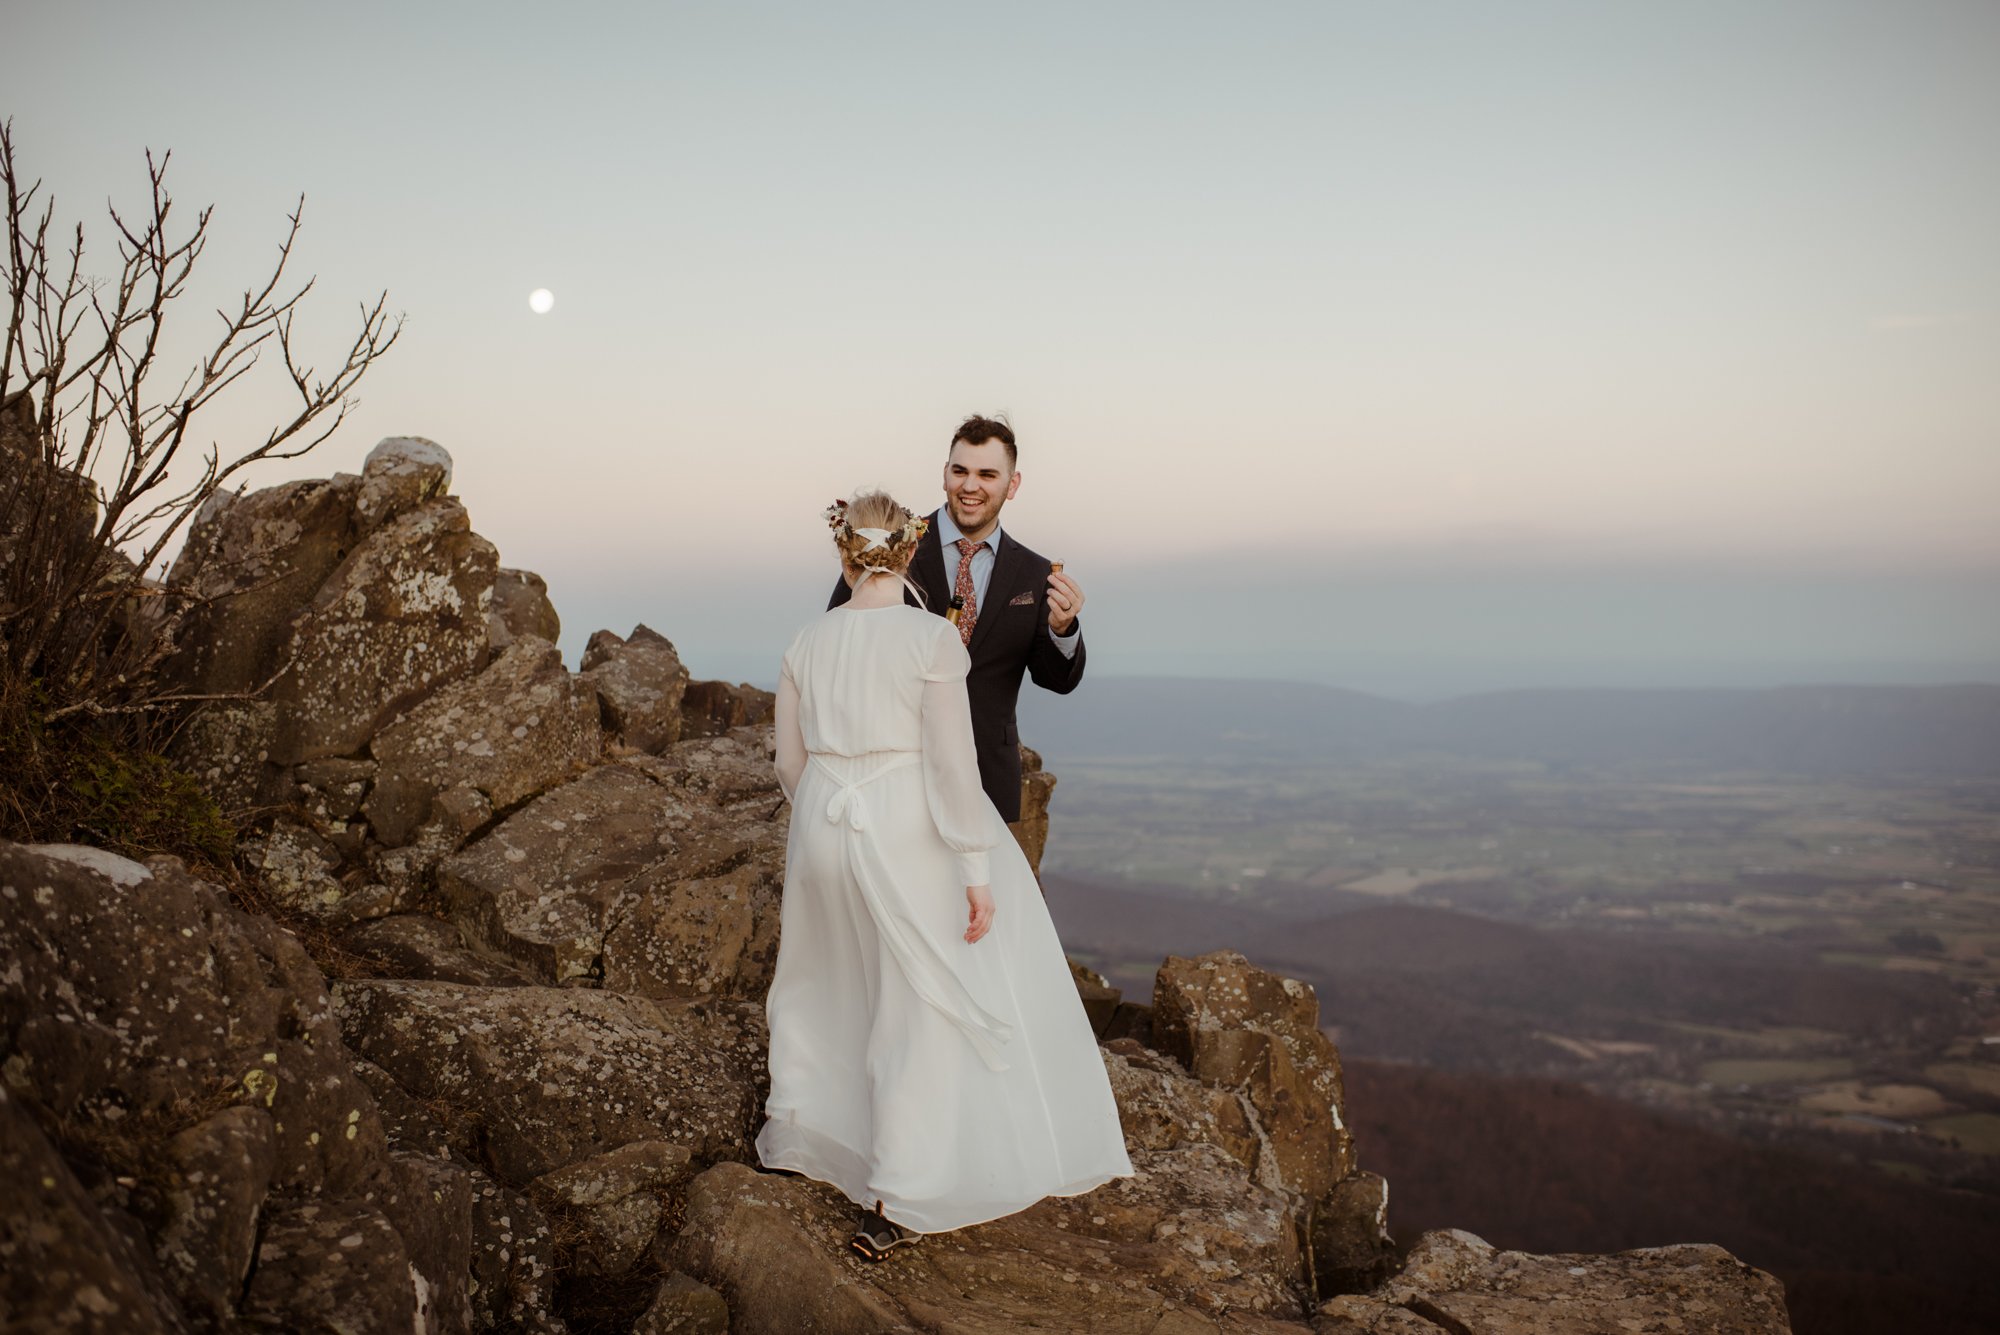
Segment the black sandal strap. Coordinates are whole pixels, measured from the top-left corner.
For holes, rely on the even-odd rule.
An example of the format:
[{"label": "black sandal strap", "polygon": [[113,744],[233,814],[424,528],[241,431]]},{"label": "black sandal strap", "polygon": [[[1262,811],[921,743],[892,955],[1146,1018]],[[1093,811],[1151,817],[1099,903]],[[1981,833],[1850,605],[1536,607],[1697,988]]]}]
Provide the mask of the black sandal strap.
[{"label": "black sandal strap", "polygon": [[920,1235],[889,1220],[874,1210],[863,1211],[861,1226],[850,1239],[850,1245],[859,1253],[871,1261],[880,1261],[892,1247],[910,1242]]}]

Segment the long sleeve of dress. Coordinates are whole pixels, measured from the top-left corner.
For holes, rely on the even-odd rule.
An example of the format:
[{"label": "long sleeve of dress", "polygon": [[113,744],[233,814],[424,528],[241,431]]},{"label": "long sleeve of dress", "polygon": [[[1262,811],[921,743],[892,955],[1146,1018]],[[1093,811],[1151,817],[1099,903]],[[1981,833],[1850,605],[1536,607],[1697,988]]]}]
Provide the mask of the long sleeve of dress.
[{"label": "long sleeve of dress", "polygon": [[925,677],[921,705],[922,750],[926,789],[933,820],[944,842],[957,853],[962,882],[967,886],[990,884],[990,852],[1001,825],[980,783],[966,684],[970,659],[954,628],[943,622],[933,658]]},{"label": "long sleeve of dress", "polygon": [[806,748],[799,720],[800,695],[788,662],[782,667],[774,708],[775,766],[782,791],[788,800],[792,799],[807,763]]}]

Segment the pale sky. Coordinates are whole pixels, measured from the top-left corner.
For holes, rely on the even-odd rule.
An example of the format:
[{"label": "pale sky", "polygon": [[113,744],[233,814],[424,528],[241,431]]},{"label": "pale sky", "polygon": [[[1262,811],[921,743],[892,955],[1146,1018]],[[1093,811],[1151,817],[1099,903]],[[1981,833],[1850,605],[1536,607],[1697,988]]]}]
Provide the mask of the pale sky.
[{"label": "pale sky", "polygon": [[[676,640],[697,675],[769,680],[792,628],[821,605],[834,569],[817,513],[830,497],[876,483],[928,508],[951,426],[968,411],[1007,411],[1021,435],[1024,488],[1002,522],[1083,581],[1094,672],[1300,677],[1411,697],[1520,684],[1755,685],[1783,681],[2000,680],[2000,7],[1990,3],[1591,3],[426,5],[108,4],[10,5],[4,94],[24,166],[101,237],[101,201],[137,199],[145,148],[172,148],[177,199],[218,205],[199,310],[260,275],[295,194],[308,196],[300,268],[319,280],[302,320],[329,350],[349,333],[353,303],[383,287],[410,322],[340,437],[256,482],[351,470],[383,435],[423,434],[450,449],[475,527],[552,587],[571,661],[591,629],[645,622]],[[227,447],[271,415],[254,391],[207,423]]]}]

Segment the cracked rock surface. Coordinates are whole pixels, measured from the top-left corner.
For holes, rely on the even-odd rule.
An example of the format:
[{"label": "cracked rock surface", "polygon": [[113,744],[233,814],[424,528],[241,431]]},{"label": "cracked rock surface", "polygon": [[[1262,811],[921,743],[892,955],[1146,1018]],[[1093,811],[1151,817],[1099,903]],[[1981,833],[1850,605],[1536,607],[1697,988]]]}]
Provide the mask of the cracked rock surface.
[{"label": "cracked rock surface", "polygon": [[487,616],[498,553],[489,541],[472,532],[464,507],[454,498],[439,498],[396,517],[360,541],[328,577],[295,623],[285,652],[296,666],[280,680],[273,697],[280,708],[274,759],[283,764],[358,753],[384,724],[438,687],[479,670],[489,655]]},{"label": "cracked rock surface", "polygon": [[376,838],[388,847],[403,844],[429,818],[438,795],[455,788],[475,789],[490,809],[507,809],[597,760],[601,744],[596,711],[576,690],[554,644],[531,636],[519,638],[475,676],[450,683],[417,704],[374,736],[368,746],[375,763],[372,786],[361,808]]},{"label": "cracked rock surface", "polygon": [[610,1147],[661,1139],[683,1147],[703,1162],[748,1155],[758,1103],[757,1057],[763,1041],[760,1009],[727,1004],[669,1006],[588,988],[493,987],[401,980],[346,980],[334,988],[341,1026],[356,1053],[377,1065],[413,1095],[477,1111],[489,1160],[503,1181],[526,1183]]}]

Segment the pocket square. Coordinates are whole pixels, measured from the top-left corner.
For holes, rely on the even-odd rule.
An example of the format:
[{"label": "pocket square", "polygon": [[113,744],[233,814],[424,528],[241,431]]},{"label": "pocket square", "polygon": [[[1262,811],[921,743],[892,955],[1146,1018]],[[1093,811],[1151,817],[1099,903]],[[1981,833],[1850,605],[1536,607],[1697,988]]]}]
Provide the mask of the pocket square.
[{"label": "pocket square", "polygon": [[1035,602],[1035,594],[1030,590],[1017,595],[1009,601],[1008,606],[1032,606]]}]

